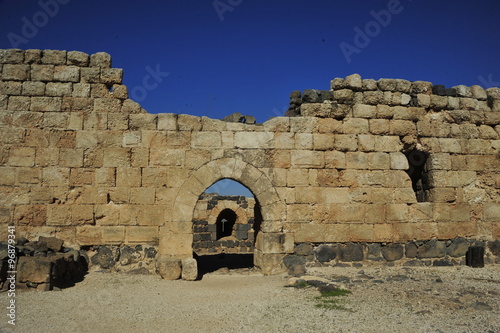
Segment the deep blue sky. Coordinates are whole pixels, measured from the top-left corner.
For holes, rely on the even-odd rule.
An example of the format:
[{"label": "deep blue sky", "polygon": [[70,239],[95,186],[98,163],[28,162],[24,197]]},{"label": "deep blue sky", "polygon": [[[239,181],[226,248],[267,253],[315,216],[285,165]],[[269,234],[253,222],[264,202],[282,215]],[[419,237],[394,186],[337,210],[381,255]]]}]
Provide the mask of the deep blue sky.
[{"label": "deep blue sky", "polygon": [[[282,115],[288,104],[290,91],[328,88],[331,79],[358,73],[364,78],[401,78],[411,80],[424,80],[450,87],[458,84],[491,86],[500,84],[500,1],[487,0],[467,1],[408,0],[360,1],[311,0],[307,1],[281,0],[182,0],[148,1],[45,0],[37,1],[15,0],[0,0],[0,47],[77,50],[91,54],[104,50],[112,55],[114,67],[125,69],[124,81],[132,95],[151,113],[172,112],[221,118],[236,111],[256,116],[259,123],[273,116]],[[148,73],[147,68],[168,73],[146,96],[138,94]],[[378,13],[392,9],[389,22],[377,23],[371,12]],[[342,42],[358,48],[357,53],[352,53],[348,62],[340,47]],[[356,31],[368,32],[369,41],[359,39],[355,44]],[[26,23],[35,25],[37,32],[26,31]],[[22,42],[11,42],[14,35],[24,38]],[[43,6],[54,12],[44,15]],[[59,4],[56,12],[54,3]]]}]

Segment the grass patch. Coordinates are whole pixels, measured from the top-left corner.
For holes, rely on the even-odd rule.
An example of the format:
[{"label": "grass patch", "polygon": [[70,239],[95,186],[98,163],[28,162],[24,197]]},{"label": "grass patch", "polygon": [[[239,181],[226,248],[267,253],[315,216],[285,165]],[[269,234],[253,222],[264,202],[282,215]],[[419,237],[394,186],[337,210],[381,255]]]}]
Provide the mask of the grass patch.
[{"label": "grass patch", "polygon": [[292,285],[287,285],[284,287],[289,287],[299,289],[307,288],[312,287],[306,282],[298,282]]},{"label": "grass patch", "polygon": [[348,290],[342,289],[337,289],[321,292],[321,295],[314,298],[319,302],[315,304],[315,307],[320,308],[331,310],[352,311],[344,306],[345,299],[338,297],[346,296],[352,293]]}]

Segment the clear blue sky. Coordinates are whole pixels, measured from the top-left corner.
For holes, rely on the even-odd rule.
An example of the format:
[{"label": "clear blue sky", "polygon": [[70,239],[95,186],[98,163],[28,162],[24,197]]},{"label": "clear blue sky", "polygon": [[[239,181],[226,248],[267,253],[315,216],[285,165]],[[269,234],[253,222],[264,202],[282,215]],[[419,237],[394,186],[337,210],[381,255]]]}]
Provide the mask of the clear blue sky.
[{"label": "clear blue sky", "polygon": [[[125,69],[124,81],[133,97],[150,113],[172,112],[221,118],[236,111],[256,116],[259,123],[284,113],[288,105],[290,92],[294,90],[329,89],[330,79],[358,73],[364,78],[398,78],[429,81],[449,87],[460,84],[489,86],[500,86],[500,1],[375,0],[369,1],[312,0],[308,1],[280,0],[182,0],[148,1],[45,0],[37,1],[15,0],[0,0],[0,48],[47,49],[79,50],[90,54],[101,51],[111,53],[114,67]],[[154,89],[144,90],[143,80],[152,70],[160,72]]]}]

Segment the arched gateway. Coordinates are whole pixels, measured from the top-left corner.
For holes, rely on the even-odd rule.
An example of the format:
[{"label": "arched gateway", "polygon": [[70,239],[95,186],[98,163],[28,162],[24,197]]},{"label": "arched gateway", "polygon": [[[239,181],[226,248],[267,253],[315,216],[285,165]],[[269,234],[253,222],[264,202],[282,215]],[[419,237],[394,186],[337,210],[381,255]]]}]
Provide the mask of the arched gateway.
[{"label": "arched gateway", "polygon": [[181,259],[192,257],[193,252],[192,245],[193,240],[192,225],[194,210],[199,197],[209,186],[218,181],[225,178],[231,179],[239,182],[245,186],[253,193],[261,208],[262,219],[261,231],[257,236],[254,255],[254,264],[260,268],[264,274],[273,274],[283,270],[282,258],[285,254],[293,251],[294,242],[292,237],[283,233],[283,225],[286,214],[286,206],[280,199],[269,178],[261,171],[250,164],[235,158],[222,158],[207,163],[191,173],[179,189],[173,207],[172,221],[160,228],[160,235],[159,254]]}]

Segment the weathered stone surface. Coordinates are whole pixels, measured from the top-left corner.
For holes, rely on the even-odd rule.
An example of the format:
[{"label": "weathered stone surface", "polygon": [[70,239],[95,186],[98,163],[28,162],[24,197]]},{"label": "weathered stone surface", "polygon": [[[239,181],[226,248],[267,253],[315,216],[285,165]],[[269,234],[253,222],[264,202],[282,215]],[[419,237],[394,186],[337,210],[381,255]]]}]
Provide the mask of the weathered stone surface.
[{"label": "weathered stone surface", "polygon": [[116,256],[112,251],[111,249],[105,246],[100,246],[97,252],[91,259],[92,264],[97,265],[104,269],[108,269],[113,267],[115,265],[116,261]]},{"label": "weathered stone surface", "polygon": [[301,256],[309,256],[314,254],[314,249],[312,245],[308,243],[302,243],[295,246],[295,254]]},{"label": "weathered stone surface", "polygon": [[48,237],[40,236],[39,238],[39,242],[44,243],[46,244],[47,248],[55,252],[59,252],[63,249],[62,248],[64,241],[55,237]]},{"label": "weathered stone surface", "polygon": [[284,257],[283,262],[288,271],[288,274],[292,276],[300,276],[306,273],[305,264],[306,260],[303,256],[293,255],[289,255]]},{"label": "weathered stone surface", "polygon": [[390,245],[383,246],[381,249],[382,256],[383,256],[385,260],[390,261],[395,261],[401,259],[403,256],[403,246],[400,244],[388,244]]},{"label": "weathered stone surface", "polygon": [[314,251],[314,252],[316,259],[320,262],[327,262],[333,260],[337,257],[337,254],[335,250],[330,246],[323,244],[317,247]]},{"label": "weathered stone surface", "polygon": [[469,241],[463,238],[455,238],[447,248],[446,253],[452,257],[460,257],[465,256],[469,248]]},{"label": "weathered stone surface", "polygon": [[[198,277],[198,265],[196,259],[192,258],[189,258],[182,260],[182,278],[183,280],[192,281],[196,280]],[[162,276],[164,279],[166,278]]]},{"label": "weathered stone surface", "polygon": [[181,277],[182,268],[181,259],[172,258],[168,256],[160,255],[156,261],[156,270],[164,280],[175,280]]},{"label": "weathered stone surface", "polygon": [[444,242],[433,240],[431,240],[426,242],[418,248],[418,257],[421,258],[440,258],[445,256],[446,254],[446,245]]},{"label": "weathered stone surface", "polygon": [[346,243],[342,248],[342,254],[341,259],[344,261],[362,261],[364,258],[363,248],[361,244],[353,243]]}]

